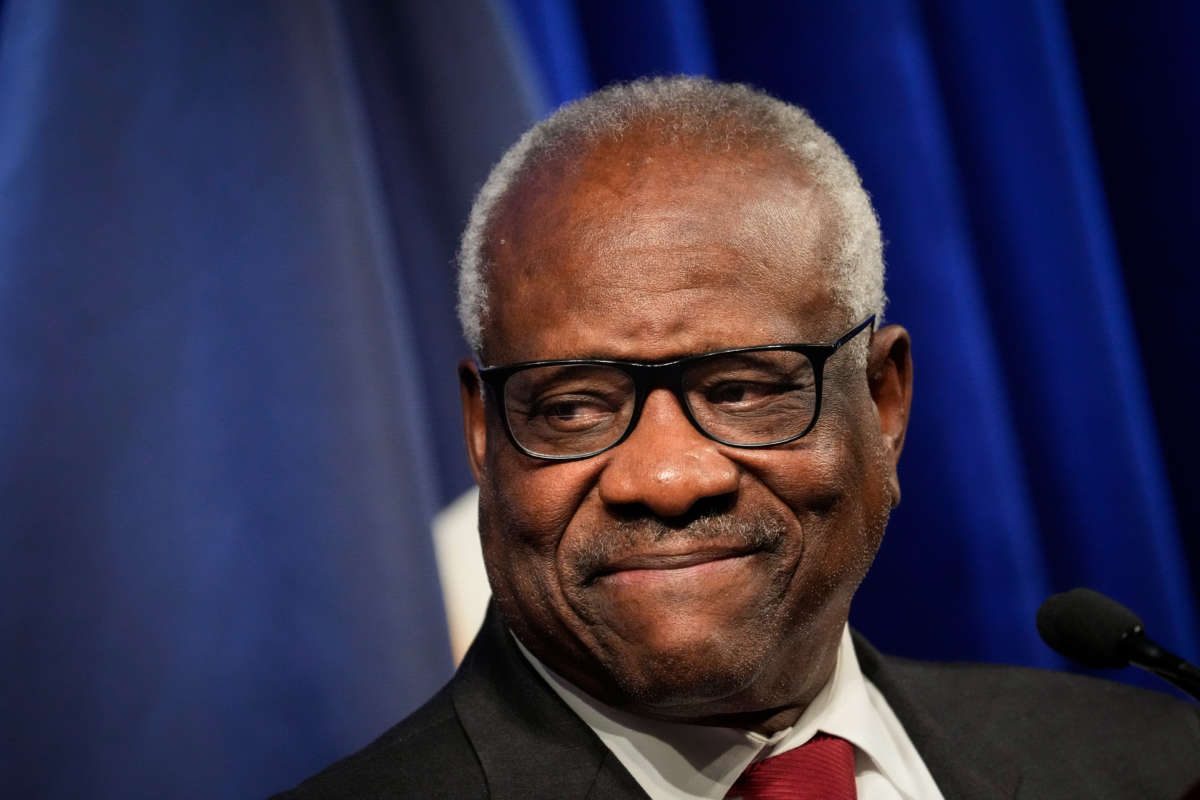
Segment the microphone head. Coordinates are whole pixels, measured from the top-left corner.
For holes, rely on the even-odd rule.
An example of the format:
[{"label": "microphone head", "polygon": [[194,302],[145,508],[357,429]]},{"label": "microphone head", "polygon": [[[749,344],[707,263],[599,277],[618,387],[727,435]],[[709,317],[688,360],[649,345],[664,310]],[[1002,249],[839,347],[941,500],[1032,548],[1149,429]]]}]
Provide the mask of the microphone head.
[{"label": "microphone head", "polygon": [[1085,666],[1095,668],[1121,668],[1129,665],[1130,660],[1122,643],[1128,635],[1142,631],[1142,622],[1133,612],[1105,595],[1086,588],[1077,588],[1070,591],[1052,596],[1043,603],[1037,614],[1037,626],[1042,639],[1055,651]]}]

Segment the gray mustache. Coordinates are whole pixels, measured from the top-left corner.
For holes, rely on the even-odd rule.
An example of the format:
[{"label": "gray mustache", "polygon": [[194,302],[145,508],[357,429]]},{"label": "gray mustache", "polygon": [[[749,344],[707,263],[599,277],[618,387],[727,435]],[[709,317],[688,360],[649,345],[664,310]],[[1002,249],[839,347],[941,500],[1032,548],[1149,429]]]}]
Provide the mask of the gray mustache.
[{"label": "gray mustache", "polygon": [[788,532],[788,520],[773,510],[759,509],[746,515],[727,513],[700,515],[683,524],[668,524],[658,517],[646,516],[629,519],[615,519],[600,532],[578,547],[572,560],[572,570],[580,581],[587,581],[603,571],[606,565],[621,557],[659,547],[665,542],[710,544],[755,550],[775,550]]}]

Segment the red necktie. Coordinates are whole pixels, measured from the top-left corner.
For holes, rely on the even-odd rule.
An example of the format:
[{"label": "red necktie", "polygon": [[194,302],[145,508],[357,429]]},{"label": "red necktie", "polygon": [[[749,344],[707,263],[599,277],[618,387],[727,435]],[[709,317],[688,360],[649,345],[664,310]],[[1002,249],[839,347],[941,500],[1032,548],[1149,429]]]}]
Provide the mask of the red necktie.
[{"label": "red necktie", "polygon": [[846,740],[823,733],[818,733],[804,745],[779,755],[751,764],[742,774],[727,793],[726,798],[742,798],[746,800],[856,800],[854,747]]}]

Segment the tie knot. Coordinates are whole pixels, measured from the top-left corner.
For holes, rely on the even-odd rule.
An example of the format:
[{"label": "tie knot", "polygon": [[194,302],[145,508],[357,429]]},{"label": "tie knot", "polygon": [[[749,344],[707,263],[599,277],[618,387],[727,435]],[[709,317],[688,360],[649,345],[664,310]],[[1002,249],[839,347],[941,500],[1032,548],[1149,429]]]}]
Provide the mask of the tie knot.
[{"label": "tie knot", "polygon": [[781,754],[752,764],[744,771],[725,796],[729,799],[756,800],[856,800],[853,745],[842,738],[819,732],[805,744]]}]

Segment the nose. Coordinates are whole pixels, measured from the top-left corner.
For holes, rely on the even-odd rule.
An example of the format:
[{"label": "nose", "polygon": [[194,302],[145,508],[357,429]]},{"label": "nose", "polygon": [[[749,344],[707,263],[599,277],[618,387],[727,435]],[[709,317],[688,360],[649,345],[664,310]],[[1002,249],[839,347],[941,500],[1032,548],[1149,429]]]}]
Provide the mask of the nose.
[{"label": "nose", "polygon": [[641,505],[659,517],[675,517],[683,515],[699,501],[733,493],[737,489],[739,474],[737,466],[722,453],[718,444],[702,435],[689,421],[675,396],[668,390],[660,388],[652,391],[646,400],[636,427],[627,440],[611,451],[598,484],[600,498],[607,504],[624,506]]}]

